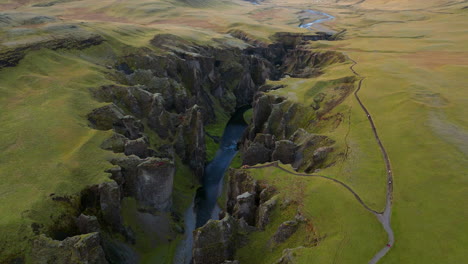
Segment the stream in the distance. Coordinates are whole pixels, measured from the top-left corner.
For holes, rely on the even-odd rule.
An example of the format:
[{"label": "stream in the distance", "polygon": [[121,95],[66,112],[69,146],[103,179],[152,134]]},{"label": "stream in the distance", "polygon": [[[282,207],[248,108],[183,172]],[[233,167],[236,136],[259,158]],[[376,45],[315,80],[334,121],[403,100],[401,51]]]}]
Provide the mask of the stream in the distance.
[{"label": "stream in the distance", "polygon": [[310,10],[305,10],[305,12],[315,15],[323,16],[324,18],[317,19],[311,22],[299,25],[300,28],[305,28],[311,30],[311,28],[314,24],[318,24],[335,19],[335,17],[329,14],[323,12],[312,10],[308,9]]},{"label": "stream in the distance", "polygon": [[224,131],[219,147],[213,160],[206,165],[201,187],[197,191],[194,202],[190,208],[185,212],[184,219],[185,230],[183,239],[177,249],[174,261],[175,264],[187,264],[191,263],[193,238],[192,234],[195,229],[202,226],[210,219],[218,219],[220,209],[217,204],[217,200],[222,191],[223,183],[223,177],[232,160],[237,153],[237,143],[247,126],[243,116],[244,112],[250,108],[250,106],[245,106],[236,110],[227,124]]}]

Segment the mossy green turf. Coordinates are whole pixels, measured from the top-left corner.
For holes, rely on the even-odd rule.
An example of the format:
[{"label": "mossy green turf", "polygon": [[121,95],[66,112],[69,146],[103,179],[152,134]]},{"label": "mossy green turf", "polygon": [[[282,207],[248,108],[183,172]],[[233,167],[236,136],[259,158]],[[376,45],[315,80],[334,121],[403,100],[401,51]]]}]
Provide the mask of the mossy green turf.
[{"label": "mossy green turf", "polygon": [[[394,174],[394,203],[392,221],[396,242],[387,256],[382,259],[382,263],[461,263],[466,261],[466,250],[462,247],[468,243],[466,225],[462,222],[468,217],[465,205],[459,202],[467,199],[467,156],[460,141],[453,141],[453,137],[466,137],[468,124],[465,114],[468,105],[463,72],[468,69],[466,58],[467,51],[466,36],[460,33],[467,25],[466,12],[455,5],[450,9],[439,9],[398,12],[370,11],[356,11],[375,20],[366,23],[361,19],[345,15],[339,19],[355,26],[350,39],[340,43],[338,50],[342,50],[359,63],[354,69],[365,77],[360,95],[372,115],[391,160]],[[352,124],[349,139],[353,144],[351,154],[359,159],[372,153],[372,144],[362,144],[372,137],[363,133],[366,121],[352,113]],[[364,163],[355,163],[350,159],[345,166],[353,170]],[[398,26],[388,23],[374,24],[384,20],[398,20],[403,22]],[[442,116],[444,122],[433,122],[435,116]],[[433,13],[438,11],[451,12],[451,15]],[[402,37],[425,35],[421,38],[400,38]],[[455,131],[446,130],[451,127],[456,127]],[[412,19],[401,17],[410,15]],[[358,106],[354,102],[353,109]]]},{"label": "mossy green turf", "polygon": [[30,53],[16,68],[7,68],[0,71],[0,104],[2,111],[0,133],[0,163],[2,168],[0,172],[0,212],[1,244],[2,252],[12,253],[21,249],[26,245],[19,241],[26,242],[24,238],[31,235],[26,227],[33,222],[49,225],[51,216],[58,217],[61,213],[60,206],[55,206],[49,195],[53,193],[59,196],[73,194],[82,190],[85,186],[107,180],[107,175],[103,171],[111,166],[107,161],[112,154],[97,147],[110,133],[89,129],[85,115],[100,105],[92,99],[88,89],[97,85],[108,83],[101,73],[102,69],[68,54],[43,50]]},{"label": "mossy green turf", "polygon": [[[282,201],[289,200],[291,205],[285,210],[278,204],[274,212],[272,223],[268,225],[265,231],[257,232],[250,236],[250,243],[239,251],[237,255],[240,261],[247,263],[272,263],[281,257],[283,249],[293,247],[297,263],[328,263],[331,259],[338,263],[366,263],[373,253],[380,248],[380,242],[385,240],[386,235],[375,216],[360,205],[352,194],[341,186],[329,180],[318,178],[294,176],[272,167],[264,169],[252,169],[248,170],[255,179],[265,181],[278,189]],[[314,229],[299,229],[296,234],[287,240],[284,244],[272,249],[268,246],[268,242],[282,222],[289,220],[293,220],[296,213],[296,207],[310,222]],[[319,241],[317,245],[306,243],[308,236],[310,241],[315,238]],[[292,170],[291,166],[285,166],[288,170]],[[366,237],[365,241],[361,237]]]}]

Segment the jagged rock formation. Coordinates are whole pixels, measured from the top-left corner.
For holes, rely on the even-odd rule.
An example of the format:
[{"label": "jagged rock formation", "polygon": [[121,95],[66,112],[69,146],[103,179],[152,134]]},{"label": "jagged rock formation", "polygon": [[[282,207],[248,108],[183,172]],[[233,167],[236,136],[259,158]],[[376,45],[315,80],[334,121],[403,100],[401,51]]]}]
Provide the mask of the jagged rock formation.
[{"label": "jagged rock formation", "polygon": [[262,229],[269,221],[269,215],[276,204],[277,197],[274,196],[276,192],[275,188],[256,181],[245,170],[240,170],[230,169],[227,174],[228,176],[228,183],[227,196],[226,211],[238,219],[243,219],[248,224]]},{"label": "jagged rock formation", "polygon": [[292,221],[287,221],[281,224],[278,228],[276,232],[271,239],[271,243],[276,243],[276,244],[285,242],[289,237],[290,237],[297,231],[299,223],[294,220],[290,220]]},{"label": "jagged rock formation", "polygon": [[97,263],[108,264],[104,252],[102,248],[99,233],[88,233],[90,234],[81,235],[67,238],[63,241],[58,241],[48,238],[43,235],[34,241],[31,254],[31,263],[37,264],[48,263],[64,264],[75,263]]},{"label": "jagged rock formation", "polygon": [[308,121],[303,117],[306,110],[299,105],[279,96],[263,93],[259,93],[256,97],[253,108],[253,121],[245,135],[242,149],[243,160],[243,164],[252,165],[273,161],[280,161],[286,164],[292,164],[295,169],[310,172],[323,166],[328,154],[333,150],[334,141],[326,136],[312,134],[300,127],[308,127]]},{"label": "jagged rock formation", "polygon": [[234,257],[236,248],[243,246],[246,243],[245,236],[253,230],[242,220],[238,220],[229,215],[228,215],[221,220],[210,220],[201,228],[194,231],[193,260],[193,264],[215,264],[222,263],[225,261],[232,261]]},{"label": "jagged rock formation", "polygon": [[120,214],[121,204],[120,206],[121,195],[120,190],[118,185],[115,181],[103,183],[98,186],[99,198],[99,203],[102,215],[102,217],[106,222],[109,226],[115,230],[120,230],[122,226],[122,218]]},{"label": "jagged rock formation", "polygon": [[85,234],[96,232],[100,232],[100,226],[98,220],[96,216],[89,216],[84,214],[80,214],[76,219],[76,224],[80,233]]},{"label": "jagged rock formation", "polygon": [[113,163],[120,166],[120,172],[113,172],[116,173],[120,173],[123,178],[123,182],[122,187],[124,196],[135,197],[142,206],[145,206],[158,211],[166,211],[170,210],[172,203],[173,184],[175,172],[175,166],[174,162],[168,159],[155,158],[151,157],[145,159],[141,159],[135,156],[129,156],[127,157],[114,160]]},{"label": "jagged rock formation", "polygon": [[[223,261],[232,261],[237,249],[249,242],[246,235],[252,232],[263,232],[270,221],[271,216],[275,208],[280,205],[279,209],[291,205],[290,201],[282,200],[274,187],[256,180],[250,175],[248,171],[239,169],[230,169],[227,174],[228,175],[226,210],[223,220],[210,220],[205,226],[201,227],[194,231],[195,244],[193,249],[194,263],[223,263]],[[301,225],[306,225],[309,221],[298,211],[296,215],[292,220],[284,222],[277,227],[276,231],[267,242],[266,246],[272,248],[284,242],[294,235]]]},{"label": "jagged rock formation", "polygon": [[229,180],[227,193],[226,216],[221,220],[211,220],[205,225],[194,231],[194,237],[193,258],[194,264],[199,263],[223,263],[223,261],[232,261],[237,248],[241,247],[247,242],[246,237],[247,234],[256,230],[264,228],[269,222],[269,218],[272,211],[276,205],[277,197],[273,195],[277,192],[273,187],[258,182],[251,177],[247,172],[240,170],[230,169],[228,173]]}]

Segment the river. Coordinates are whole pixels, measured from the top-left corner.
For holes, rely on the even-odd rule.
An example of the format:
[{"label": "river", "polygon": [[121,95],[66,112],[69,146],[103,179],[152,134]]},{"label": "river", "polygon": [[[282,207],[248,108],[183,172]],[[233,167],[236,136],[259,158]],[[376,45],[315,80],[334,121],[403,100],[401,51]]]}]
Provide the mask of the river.
[{"label": "river", "polygon": [[190,264],[192,256],[192,250],[193,238],[192,234],[195,229],[202,226],[210,219],[218,219],[220,209],[217,203],[217,198],[221,195],[223,184],[223,177],[232,160],[237,153],[237,144],[247,126],[243,116],[244,112],[250,108],[250,106],[245,106],[238,109],[232,116],[225,128],[219,147],[213,160],[206,165],[201,187],[197,191],[194,201],[188,210],[184,213],[184,224],[185,228],[183,241],[178,246],[174,260],[174,264]]},{"label": "river", "polygon": [[335,17],[329,14],[322,12],[308,9],[310,10],[308,10],[303,11],[314,15],[318,15],[323,17],[324,18],[317,19],[311,22],[302,24],[302,23],[298,26],[301,28],[305,28],[311,30],[311,28],[314,24],[318,24],[335,19]]}]

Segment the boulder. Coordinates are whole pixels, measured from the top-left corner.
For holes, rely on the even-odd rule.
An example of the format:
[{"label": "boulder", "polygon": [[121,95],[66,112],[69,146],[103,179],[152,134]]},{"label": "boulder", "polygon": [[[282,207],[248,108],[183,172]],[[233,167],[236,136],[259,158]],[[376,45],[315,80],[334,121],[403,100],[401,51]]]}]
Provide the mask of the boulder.
[{"label": "boulder", "polygon": [[271,104],[269,98],[269,97],[262,93],[259,93],[254,100],[253,107],[253,119],[252,126],[250,131],[249,138],[251,139],[255,138],[256,134],[261,132],[263,130],[263,126],[265,122],[267,122],[272,110]]},{"label": "boulder", "polygon": [[256,143],[258,143],[264,145],[266,148],[271,149],[273,150],[275,147],[275,136],[270,134],[258,133],[255,137],[253,142]]},{"label": "boulder", "polygon": [[333,147],[325,146],[327,147],[321,147],[315,150],[313,154],[313,159],[315,163],[320,163],[324,162],[327,157],[328,154],[333,151]]},{"label": "boulder", "polygon": [[121,210],[121,194],[120,189],[118,185],[115,181],[109,181],[111,182],[106,182],[99,185],[99,202],[101,210],[103,220],[113,229],[117,231],[122,231],[123,227],[122,223],[123,223],[122,217],[120,212]]},{"label": "boulder", "polygon": [[334,149],[330,146],[334,144],[334,141],[326,136],[320,135],[312,134],[308,132],[303,129],[298,129],[289,139],[297,145],[295,159],[292,165],[296,170],[303,170],[306,172],[310,172],[317,168],[321,166],[325,160],[328,154]]},{"label": "boulder", "polygon": [[93,128],[100,130],[108,130],[112,129],[114,124],[118,122],[124,115],[122,111],[114,103],[109,105],[105,106],[95,109],[87,116],[90,123]]},{"label": "boulder", "polygon": [[160,211],[169,211],[172,205],[172,201],[173,185],[175,173],[175,163],[168,159],[152,158],[148,158],[146,161],[138,165],[137,169],[138,171],[136,177],[135,176],[133,186],[135,187],[134,192],[135,198],[142,204]]},{"label": "boulder", "polygon": [[99,232],[100,228],[97,218],[98,217],[85,215],[84,214],[80,214],[76,219],[76,224],[80,233],[82,234],[86,234],[95,232]]},{"label": "boulder", "polygon": [[236,204],[234,207],[232,215],[237,219],[244,219],[245,222],[251,226],[255,226],[256,210],[257,210],[256,201],[256,195],[248,192],[244,192],[243,194],[237,196],[236,199]]},{"label": "boulder", "polygon": [[153,94],[145,90],[140,86],[136,86],[130,87],[111,85],[101,87],[94,92],[95,97],[99,100],[107,102],[112,102],[114,103],[123,109],[126,109],[132,113],[132,114],[141,118],[147,115],[150,106],[152,101]]},{"label": "boulder", "polygon": [[256,227],[263,230],[270,221],[270,216],[277,204],[277,198],[276,196],[265,202],[260,204],[258,208],[257,218]]},{"label": "boulder", "polygon": [[258,164],[265,163],[271,161],[271,158],[272,150],[259,143],[252,143],[247,149],[244,153],[243,156],[243,165],[250,165],[250,166]]},{"label": "boulder", "polygon": [[259,199],[259,203],[262,204],[266,202],[272,198],[276,193],[277,191],[275,187],[268,185],[262,185],[264,186],[259,186],[261,190],[260,189]]},{"label": "boulder", "polygon": [[129,115],[123,117],[115,124],[114,125],[114,131],[120,134],[121,134],[127,138],[132,140],[140,138],[143,136],[144,127],[142,123],[134,117]]},{"label": "boulder", "polygon": [[127,140],[124,146],[124,151],[125,155],[135,155],[141,158],[145,158],[149,156],[150,156],[151,152],[149,148],[149,143],[147,138],[146,137],[142,137],[134,140]]},{"label": "boulder", "polygon": [[157,93],[153,95],[153,97],[149,112],[147,117],[148,119],[148,126],[154,131],[163,139],[171,138],[175,133],[175,129],[174,120],[176,117],[172,114],[165,110],[164,103],[165,105],[165,100],[162,95]]},{"label": "boulder", "polygon": [[84,263],[107,264],[104,252],[101,246],[101,239],[99,233],[94,233],[86,234],[67,238],[62,241],[53,240],[43,235],[34,241],[32,247],[30,261],[34,264],[52,263],[57,264]]},{"label": "boulder", "polygon": [[296,232],[299,226],[298,222],[294,220],[290,221],[287,221],[281,224],[278,228],[276,232],[271,239],[271,242],[278,244],[284,242]]},{"label": "boulder", "polygon": [[116,133],[111,136],[111,137],[107,139],[101,144],[101,148],[112,151],[115,153],[121,153],[125,151],[125,145],[127,141],[127,138],[124,136],[120,134],[116,134]]},{"label": "boulder", "polygon": [[[230,169],[228,173],[228,183],[227,198],[227,202],[226,206],[227,212],[233,214],[236,208],[241,207],[237,204],[244,199],[251,199],[250,194],[255,198],[257,193],[257,181],[252,178],[246,171],[240,170]],[[249,196],[248,198],[245,198],[245,196]]]},{"label": "boulder", "polygon": [[292,141],[288,140],[281,140],[276,142],[274,152],[273,150],[272,156],[272,160],[276,161],[277,160],[278,160],[285,164],[292,164],[295,160],[296,149],[297,147]]},{"label": "boulder", "polygon": [[201,108],[196,105],[189,109],[188,109],[183,117],[182,124],[179,126],[175,142],[175,152],[183,159],[184,163],[189,164],[190,168],[194,171],[199,180],[203,177],[206,156],[205,137],[203,118]]},{"label": "boulder", "polygon": [[159,158],[151,157],[144,159],[142,159],[134,155],[133,155],[122,158],[113,159],[112,163],[118,165],[122,168],[122,175],[124,179],[123,188],[124,192],[124,196],[129,196],[133,197],[138,201],[140,205],[145,206],[158,211],[166,211],[170,210],[172,203],[173,184],[175,173],[175,165],[172,160],[165,158]]},{"label": "boulder", "polygon": [[109,177],[113,180],[119,185],[122,194],[123,192],[122,187],[124,183],[124,178],[122,173],[122,169],[119,167],[114,167],[107,170],[106,171],[106,172],[111,174]]},{"label": "boulder", "polygon": [[233,261],[236,249],[246,244],[246,234],[251,230],[246,230],[238,221],[230,216],[228,215],[221,220],[209,220],[204,226],[197,229],[193,232],[194,240],[193,248],[192,252],[193,256],[193,264],[218,264],[228,260]]}]

